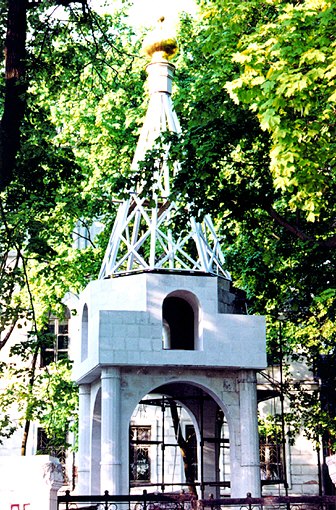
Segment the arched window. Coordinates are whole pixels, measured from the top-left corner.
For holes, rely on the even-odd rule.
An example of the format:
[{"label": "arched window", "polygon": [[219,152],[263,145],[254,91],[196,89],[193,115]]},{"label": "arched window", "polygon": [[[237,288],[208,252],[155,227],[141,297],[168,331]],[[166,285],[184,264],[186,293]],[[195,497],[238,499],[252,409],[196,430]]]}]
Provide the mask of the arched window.
[{"label": "arched window", "polygon": [[195,350],[195,315],[194,310],[190,303],[185,299],[176,295],[170,295],[165,298],[163,302],[162,312],[163,330],[163,346],[167,349]]},{"label": "arched window", "polygon": [[84,361],[88,356],[88,308],[86,304],[85,304],[83,308],[82,321],[82,327],[81,332],[82,330],[81,339],[81,361]]}]

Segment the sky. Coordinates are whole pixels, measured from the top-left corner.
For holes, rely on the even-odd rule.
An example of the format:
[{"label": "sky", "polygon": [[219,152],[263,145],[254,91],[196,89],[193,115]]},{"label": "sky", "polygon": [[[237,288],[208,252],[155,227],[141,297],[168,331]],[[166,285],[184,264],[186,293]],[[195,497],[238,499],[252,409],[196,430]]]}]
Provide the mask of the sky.
[{"label": "sky", "polygon": [[[129,20],[132,25],[136,27],[144,26],[145,27],[152,27],[161,16],[165,16],[167,22],[174,24],[177,20],[180,12],[185,11],[192,14],[196,12],[196,7],[195,0],[133,0],[133,6],[130,10],[129,15]],[[122,0],[105,0],[107,6],[101,9],[108,11],[118,7],[122,4]],[[91,4],[92,6],[97,0],[92,0]],[[101,4],[105,1],[100,0]]]}]

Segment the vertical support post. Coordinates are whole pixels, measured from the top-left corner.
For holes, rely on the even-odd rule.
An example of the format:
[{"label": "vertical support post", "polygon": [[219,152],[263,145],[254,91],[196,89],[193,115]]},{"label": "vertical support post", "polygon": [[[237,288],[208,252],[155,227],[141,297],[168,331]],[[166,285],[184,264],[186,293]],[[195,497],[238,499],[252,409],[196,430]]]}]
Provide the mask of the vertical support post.
[{"label": "vertical support post", "polygon": [[151,216],[150,233],[151,231],[150,238],[150,252],[149,263],[150,267],[155,267],[156,246],[157,236],[156,232],[157,228],[157,210],[158,206],[157,204],[158,200],[156,195],[154,195],[153,199],[154,197],[156,207],[151,209]]},{"label": "vertical support post", "polygon": [[121,430],[120,421],[121,417],[120,406],[120,370],[116,367],[102,368],[101,379],[102,407],[101,459],[101,492],[108,489],[111,494],[120,494],[121,490],[121,458],[120,454],[121,436]]},{"label": "vertical support post", "polygon": [[[284,320],[284,316],[281,315],[278,317],[279,321],[279,343],[280,365],[280,396],[281,418],[281,422],[282,444],[282,451],[283,479],[285,492],[285,496],[288,496],[288,484],[287,473],[286,450],[286,433],[285,428],[284,405],[284,393],[283,370],[283,355],[282,332],[282,321]],[[288,509],[288,503],[287,506]]]},{"label": "vertical support post", "polygon": [[203,500],[205,496],[204,475],[204,399],[202,395],[200,398],[201,399],[200,414],[200,429],[201,439],[200,447],[201,459],[201,483],[200,487],[201,491],[201,497]]},{"label": "vertical support post", "polygon": [[260,469],[259,442],[257,411],[256,371],[252,370],[242,370],[238,381],[239,389],[240,421],[240,470],[238,483],[232,489],[232,497],[245,497],[246,493],[250,492],[253,497],[260,497],[261,492]]},{"label": "vertical support post", "polygon": [[161,449],[162,453],[161,458],[162,465],[161,466],[161,491],[164,492],[165,490],[165,398],[166,397],[162,396],[161,408],[162,414],[162,436]]},{"label": "vertical support post", "polygon": [[109,508],[109,500],[108,502],[109,495],[109,491],[106,490],[104,493],[105,504],[104,506],[105,510],[108,510]]},{"label": "vertical support post", "polygon": [[70,491],[68,490],[67,489],[65,494],[67,499],[66,500],[66,510],[69,510],[69,503]]},{"label": "vertical support post", "polygon": [[78,450],[78,486],[76,492],[79,494],[89,494],[91,490],[90,483],[90,470],[91,462],[90,447],[91,443],[90,438],[91,425],[90,398],[90,385],[86,384],[81,384],[79,387],[79,419],[78,417],[79,425]]},{"label": "vertical support post", "polygon": [[143,494],[144,498],[143,503],[144,503],[143,506],[143,510],[147,510],[147,490],[143,490]]}]

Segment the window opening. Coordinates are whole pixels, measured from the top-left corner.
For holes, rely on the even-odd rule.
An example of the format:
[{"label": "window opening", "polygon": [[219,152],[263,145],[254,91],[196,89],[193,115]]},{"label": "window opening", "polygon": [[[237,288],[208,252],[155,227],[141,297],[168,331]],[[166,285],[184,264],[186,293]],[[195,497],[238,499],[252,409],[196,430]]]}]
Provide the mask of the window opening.
[{"label": "window opening", "polygon": [[58,458],[62,466],[62,470],[63,474],[64,482],[67,483],[68,479],[66,471],[66,446],[54,446],[52,438],[48,438],[46,431],[41,426],[37,430],[37,434],[36,455],[47,455]]},{"label": "window opening", "polygon": [[85,304],[83,309],[82,320],[82,331],[81,352],[81,361],[83,361],[87,358],[88,354],[88,308],[86,304]]},{"label": "window opening", "polygon": [[162,315],[163,327],[163,338],[164,348],[173,349],[194,350],[195,346],[195,340],[194,311],[192,307],[185,299],[175,296],[167,296],[163,303]]},{"label": "window opening", "polygon": [[45,343],[42,348],[41,359],[41,367],[46,366],[53,362],[68,358],[69,339],[68,320],[67,318],[60,320],[52,316],[46,329],[45,339]]},{"label": "window opening", "polygon": [[130,482],[134,484],[142,482],[150,482],[151,476],[150,451],[151,430],[151,426],[142,426],[130,425],[130,460],[129,464],[130,468]]},{"label": "window opening", "polygon": [[227,497],[230,493],[230,447],[229,430],[227,421],[225,416],[221,410],[219,410],[217,415],[217,419],[219,430],[219,449],[218,453],[219,457],[219,473],[220,493],[221,497]]},{"label": "window opening", "polygon": [[261,478],[263,481],[280,482],[283,480],[282,455],[281,457],[281,444],[272,441],[272,438],[265,437],[265,442],[260,441],[260,456]]},{"label": "window opening", "polygon": [[259,417],[259,440],[260,460],[261,476],[262,484],[265,485],[273,483],[279,483],[283,482],[284,478],[283,447],[283,437],[281,428],[280,417],[278,414],[270,414],[264,418]]}]

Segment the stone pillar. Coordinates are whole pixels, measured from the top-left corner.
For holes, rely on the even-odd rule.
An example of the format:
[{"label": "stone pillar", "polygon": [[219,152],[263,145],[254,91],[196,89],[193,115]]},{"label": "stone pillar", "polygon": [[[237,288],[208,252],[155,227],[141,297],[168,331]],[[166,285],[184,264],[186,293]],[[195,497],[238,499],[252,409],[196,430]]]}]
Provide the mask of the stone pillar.
[{"label": "stone pillar", "polygon": [[213,487],[209,486],[208,482],[219,482],[219,445],[217,441],[219,440],[217,426],[217,416],[218,406],[216,402],[212,400],[205,400],[203,405],[202,420],[203,438],[205,438],[203,446],[203,460],[202,466],[203,476],[203,481],[205,485],[205,489],[204,498],[208,498],[212,492],[216,498],[220,498],[220,487]]},{"label": "stone pillar", "polygon": [[8,510],[12,508],[38,510],[57,510],[57,496],[58,490],[63,486],[63,477],[62,466],[58,459],[45,455],[37,455],[33,456],[25,456],[21,457],[13,456],[9,457],[5,456],[0,456],[0,506],[1,510]]},{"label": "stone pillar", "polygon": [[90,398],[90,385],[86,384],[81,384],[79,387],[79,413],[78,456],[78,484],[76,488],[76,493],[84,495],[90,494],[91,490],[90,483],[90,477],[91,455],[90,456],[91,439],[90,435],[91,431],[91,421]]},{"label": "stone pillar", "polygon": [[[43,474],[43,478],[45,483],[48,488],[49,492],[49,501],[50,503],[49,510],[57,510],[57,496],[58,490],[62,487],[63,483],[63,477],[62,466],[57,458],[50,457],[48,462],[47,462],[42,466]],[[38,490],[42,492],[42,487]]]},{"label": "stone pillar", "polygon": [[259,445],[259,441],[257,411],[257,399],[256,374],[254,370],[242,370],[238,379],[240,415],[240,468],[237,474],[239,478],[232,488],[232,497],[245,497],[248,492],[254,497],[260,497],[261,493],[260,468]]},{"label": "stone pillar", "polygon": [[121,449],[120,402],[120,370],[116,367],[102,368],[101,379],[102,414],[101,445],[101,493],[103,494],[106,489],[111,494],[120,494],[121,488],[121,458],[120,453]]}]

